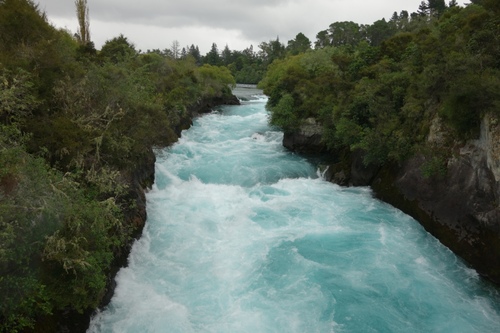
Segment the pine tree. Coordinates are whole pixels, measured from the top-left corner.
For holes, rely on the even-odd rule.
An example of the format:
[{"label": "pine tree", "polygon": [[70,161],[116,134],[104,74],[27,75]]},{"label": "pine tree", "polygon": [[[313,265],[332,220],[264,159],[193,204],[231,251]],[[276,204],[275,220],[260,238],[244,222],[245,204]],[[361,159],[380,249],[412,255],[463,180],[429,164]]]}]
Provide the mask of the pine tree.
[{"label": "pine tree", "polygon": [[226,66],[230,64],[232,60],[232,53],[227,44],[226,45],[221,54],[223,64]]},{"label": "pine tree", "polygon": [[212,65],[219,65],[220,63],[220,57],[217,45],[216,43],[212,43],[211,49],[207,54],[205,57],[205,63]]},{"label": "pine tree", "polygon": [[419,5],[417,13],[421,16],[427,16],[429,13],[429,7],[428,2],[424,1],[421,1],[420,5]]},{"label": "pine tree", "polygon": [[439,17],[444,11],[446,9],[446,5],[444,0],[428,0],[428,6],[431,15]]}]

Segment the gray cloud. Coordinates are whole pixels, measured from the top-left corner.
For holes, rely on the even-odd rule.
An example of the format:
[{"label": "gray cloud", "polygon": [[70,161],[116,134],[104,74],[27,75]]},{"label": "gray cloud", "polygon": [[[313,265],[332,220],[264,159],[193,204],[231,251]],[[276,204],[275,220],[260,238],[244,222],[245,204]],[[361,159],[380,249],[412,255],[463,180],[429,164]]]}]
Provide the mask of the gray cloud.
[{"label": "gray cloud", "polygon": [[[121,33],[128,37],[141,49],[169,47],[173,40],[178,40],[182,44],[198,44],[202,52],[207,52],[212,42],[216,42],[220,47],[228,43],[232,49],[240,49],[253,44],[255,48],[260,42],[275,39],[277,35],[284,43],[301,31],[313,41],[317,32],[327,28],[332,22],[345,20],[368,24],[384,17],[388,19],[394,11],[408,10],[409,12],[416,11],[421,0],[381,0],[377,1],[357,0],[212,0],[206,1],[190,0],[88,0],[90,12],[92,38],[98,47],[105,41]],[[73,31],[77,28],[74,0],[39,0],[40,9],[45,10],[53,24]]]}]

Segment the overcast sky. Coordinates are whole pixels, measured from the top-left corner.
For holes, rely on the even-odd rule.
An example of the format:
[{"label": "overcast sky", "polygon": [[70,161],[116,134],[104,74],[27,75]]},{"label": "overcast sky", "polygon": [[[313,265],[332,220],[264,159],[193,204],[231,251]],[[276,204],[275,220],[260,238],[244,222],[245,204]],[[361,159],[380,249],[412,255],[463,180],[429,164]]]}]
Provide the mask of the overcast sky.
[{"label": "overcast sky", "polygon": [[[279,38],[285,44],[300,32],[304,34],[314,43],[316,34],[320,31],[327,29],[330,24],[337,21],[352,21],[362,24],[370,24],[381,18],[389,19],[394,11],[406,10],[410,13],[416,11],[421,0],[204,0],[87,0],[90,13],[90,24],[91,38],[99,50],[105,41],[123,33],[139,50],[170,48],[174,40],[178,41],[181,47],[192,44],[198,45],[202,54],[207,53],[214,41],[221,51],[227,43],[231,50],[242,50],[253,44],[255,51],[261,42]],[[74,33],[78,28],[74,0],[38,0],[40,10],[46,12],[49,20],[54,26],[67,29]],[[463,1],[458,2],[463,5]]]}]

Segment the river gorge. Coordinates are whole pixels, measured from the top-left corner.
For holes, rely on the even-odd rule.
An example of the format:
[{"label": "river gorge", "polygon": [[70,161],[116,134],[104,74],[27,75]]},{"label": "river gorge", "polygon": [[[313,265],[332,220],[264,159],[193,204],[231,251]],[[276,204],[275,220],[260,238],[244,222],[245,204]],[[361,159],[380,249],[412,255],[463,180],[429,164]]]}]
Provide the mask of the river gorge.
[{"label": "river gorge", "polygon": [[497,288],[482,278],[423,228],[417,221],[393,207],[374,198],[369,187],[342,187],[324,180],[316,165],[304,157],[291,153],[282,146],[283,133],[268,125],[268,114],[265,108],[266,97],[251,89],[240,89],[240,94],[251,97],[238,106],[224,106],[209,114],[195,119],[193,124],[173,146],[156,152],[155,183],[146,195],[148,219],[141,238],[133,246],[127,267],[120,270],[116,278],[117,286],[110,304],[93,317],[88,332],[218,332],[500,332],[500,295]]}]

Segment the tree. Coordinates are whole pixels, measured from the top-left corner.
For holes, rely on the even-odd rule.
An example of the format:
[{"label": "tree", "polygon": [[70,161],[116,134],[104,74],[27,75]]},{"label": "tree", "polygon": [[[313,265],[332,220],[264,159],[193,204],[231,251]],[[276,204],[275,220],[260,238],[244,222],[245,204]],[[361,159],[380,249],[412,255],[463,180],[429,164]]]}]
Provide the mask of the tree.
[{"label": "tree", "polygon": [[445,9],[446,9],[446,5],[444,0],[428,0],[428,7],[430,11],[430,15],[437,17],[441,16]]},{"label": "tree", "polygon": [[87,0],[75,0],[76,11],[79,24],[79,33],[77,33],[77,39],[80,44],[85,46],[91,42],[90,38],[89,17],[89,9],[87,5]]},{"label": "tree", "polygon": [[429,7],[427,2],[425,1],[421,1],[420,6],[419,4],[418,10],[417,12],[419,16],[428,16],[429,12]]},{"label": "tree", "polygon": [[216,43],[212,43],[211,50],[206,54],[204,63],[216,66],[220,65],[221,61],[217,45]]},{"label": "tree", "polygon": [[195,60],[197,64],[200,64],[201,62],[201,55],[198,46],[196,46],[193,44],[191,44],[191,46],[189,48],[188,54],[192,56]]},{"label": "tree", "polygon": [[256,56],[254,51],[253,49],[253,45],[250,45],[250,46],[243,50],[242,53],[248,60],[253,60],[255,57]]},{"label": "tree", "polygon": [[175,59],[178,59],[180,56],[180,44],[178,40],[174,40],[171,45],[171,47],[170,49],[172,53],[172,57]]},{"label": "tree", "polygon": [[288,40],[287,50],[290,54],[295,55],[305,52],[311,48],[311,41],[302,33],[298,33],[295,38],[289,41]]},{"label": "tree", "polygon": [[134,45],[128,41],[127,37],[126,37],[121,34],[119,36],[105,42],[103,46],[99,55],[103,58],[115,63],[121,62],[133,56],[138,55]]},{"label": "tree", "polygon": [[261,50],[260,54],[262,58],[266,64],[271,64],[274,60],[279,59],[285,57],[285,46],[279,41],[279,37],[277,37],[276,40],[272,40],[268,42],[263,42],[258,46]]},{"label": "tree", "polygon": [[354,46],[359,43],[362,39],[360,28],[359,24],[355,23],[351,21],[346,21],[342,22],[336,22],[331,24],[329,30],[329,36],[331,41],[331,45],[335,46],[348,45]]},{"label": "tree", "polygon": [[399,17],[396,11],[395,11],[391,17],[390,22],[396,23],[399,19]]},{"label": "tree", "polygon": [[6,59],[7,54],[16,49],[22,44],[26,49],[24,53],[33,53],[32,51],[26,52],[29,47],[33,47],[43,42],[44,39],[48,39],[53,37],[53,30],[48,24],[45,16],[40,11],[37,5],[30,1],[6,0],[0,2],[0,61],[5,65],[5,60],[12,60],[16,62],[20,60],[18,55],[17,59]]},{"label": "tree", "polygon": [[187,54],[187,49],[189,48],[183,47],[181,51],[181,56],[180,54],[181,59],[185,59],[186,58],[188,53]]},{"label": "tree", "polygon": [[374,23],[366,28],[366,37],[372,46],[377,46],[381,44],[384,40],[389,38],[394,35],[395,31],[392,25],[385,21],[385,19],[384,19],[373,22]]},{"label": "tree", "polygon": [[449,7],[452,8],[450,7],[454,7],[458,6],[458,4],[456,0],[450,0],[448,4]]},{"label": "tree", "polygon": [[325,30],[318,32],[316,36],[315,49],[318,49],[326,47],[331,45],[330,40],[328,33],[328,30]]},{"label": "tree", "polygon": [[0,99],[2,102],[0,105],[0,124],[4,124],[9,125],[13,123],[18,124],[27,120],[31,115],[33,110],[37,104],[33,87],[32,78],[30,74],[20,69],[14,74],[9,71],[0,69]]},{"label": "tree", "polygon": [[227,44],[226,45],[221,54],[221,60],[224,65],[227,66],[232,62],[232,53]]}]

